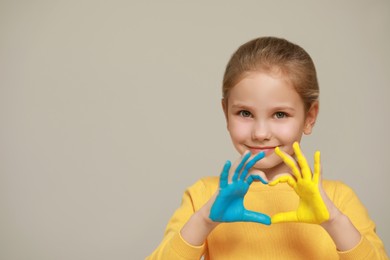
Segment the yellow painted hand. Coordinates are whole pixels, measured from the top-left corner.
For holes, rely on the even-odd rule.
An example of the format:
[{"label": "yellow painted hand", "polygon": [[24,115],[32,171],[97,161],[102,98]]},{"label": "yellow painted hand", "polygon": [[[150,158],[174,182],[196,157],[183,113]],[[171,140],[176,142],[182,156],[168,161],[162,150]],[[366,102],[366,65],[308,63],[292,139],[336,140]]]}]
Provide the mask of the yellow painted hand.
[{"label": "yellow painted hand", "polygon": [[271,223],[292,222],[299,222],[319,224],[329,219],[330,215],[321,193],[323,193],[320,181],[320,173],[321,169],[320,162],[320,152],[316,151],[314,158],[314,172],[313,175],[306,159],[300,149],[299,144],[295,141],[293,148],[297,159],[298,165],[297,165],[295,160],[277,147],[274,152],[281,157],[284,162],[292,171],[292,175],[283,176],[269,183],[270,186],[274,186],[279,183],[288,183],[295,191],[300,198],[300,199],[297,211],[284,212],[275,214],[271,219]]}]

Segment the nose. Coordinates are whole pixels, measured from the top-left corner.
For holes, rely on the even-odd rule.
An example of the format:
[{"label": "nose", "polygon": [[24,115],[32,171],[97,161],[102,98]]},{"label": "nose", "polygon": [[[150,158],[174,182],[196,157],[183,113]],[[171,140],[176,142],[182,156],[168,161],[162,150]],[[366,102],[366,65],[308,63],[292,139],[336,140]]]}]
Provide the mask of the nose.
[{"label": "nose", "polygon": [[252,139],[260,142],[265,140],[269,140],[271,137],[270,125],[264,120],[259,120],[254,123],[252,131]]}]

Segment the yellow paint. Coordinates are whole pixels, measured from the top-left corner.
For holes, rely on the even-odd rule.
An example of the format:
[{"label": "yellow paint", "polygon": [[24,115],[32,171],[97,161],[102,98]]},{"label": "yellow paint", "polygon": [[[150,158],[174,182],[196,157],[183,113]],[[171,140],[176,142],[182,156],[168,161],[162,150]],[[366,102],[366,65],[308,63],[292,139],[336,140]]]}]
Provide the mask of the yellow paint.
[{"label": "yellow paint", "polygon": [[274,152],[283,159],[284,163],[292,170],[292,175],[283,176],[269,183],[270,186],[274,186],[280,183],[288,183],[295,191],[300,198],[300,202],[296,211],[278,213],[272,216],[271,221],[273,223],[290,222],[299,222],[319,224],[329,219],[329,212],[324,202],[320,192],[320,173],[321,169],[320,162],[320,152],[316,151],[314,158],[314,172],[313,175],[306,159],[302,153],[298,143],[294,142],[293,147],[297,159],[297,163],[291,156],[282,151],[277,147]]}]

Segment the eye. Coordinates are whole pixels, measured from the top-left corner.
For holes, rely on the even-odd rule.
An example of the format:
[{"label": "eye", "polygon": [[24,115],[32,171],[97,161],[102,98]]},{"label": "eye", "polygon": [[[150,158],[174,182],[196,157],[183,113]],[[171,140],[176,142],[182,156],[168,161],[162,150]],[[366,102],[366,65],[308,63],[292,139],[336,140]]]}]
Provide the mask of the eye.
[{"label": "eye", "polygon": [[283,112],[277,112],[274,114],[275,118],[280,119],[287,117],[287,114]]},{"label": "eye", "polygon": [[239,115],[243,117],[251,117],[252,116],[251,112],[250,112],[246,110],[241,110],[240,112],[239,110]]}]

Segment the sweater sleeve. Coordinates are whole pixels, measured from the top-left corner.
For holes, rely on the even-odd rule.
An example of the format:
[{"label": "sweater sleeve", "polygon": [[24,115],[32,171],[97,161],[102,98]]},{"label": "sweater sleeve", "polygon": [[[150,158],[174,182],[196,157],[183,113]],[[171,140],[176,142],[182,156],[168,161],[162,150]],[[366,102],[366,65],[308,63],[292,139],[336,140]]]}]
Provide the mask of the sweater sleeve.
[{"label": "sweater sleeve", "polygon": [[385,251],[383,243],[376,233],[375,223],[369,217],[367,210],[352,189],[343,183],[339,182],[335,189],[333,200],[338,208],[346,215],[350,218],[351,221],[358,230],[362,237],[360,243],[350,250],[342,252],[338,252],[340,259],[345,260],[356,260],[361,259],[368,260],[372,259],[379,260],[389,259]]},{"label": "sweater sleeve", "polygon": [[150,260],[158,260],[162,259],[177,260],[181,259],[192,260],[199,260],[205,251],[205,245],[199,246],[193,246],[187,243],[180,235],[180,231],[184,224],[187,222],[194,212],[198,210],[207,200],[207,195],[211,192],[206,190],[205,186],[202,180],[200,180],[186,190],[182,198],[181,206],[176,210],[167,225],[162,242],[152,254],[145,259]]}]

